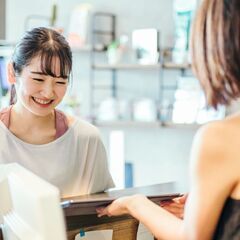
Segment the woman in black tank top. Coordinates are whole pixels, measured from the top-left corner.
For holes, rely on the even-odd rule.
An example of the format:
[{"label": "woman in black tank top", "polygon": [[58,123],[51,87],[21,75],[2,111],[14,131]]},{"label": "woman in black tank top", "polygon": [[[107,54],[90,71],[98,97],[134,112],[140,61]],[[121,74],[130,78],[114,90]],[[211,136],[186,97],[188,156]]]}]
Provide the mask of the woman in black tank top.
[{"label": "woman in black tank top", "polygon": [[231,198],[228,198],[225,204],[221,214],[214,236],[213,240],[231,240],[229,239],[235,240],[239,240],[240,238],[240,200],[236,200]]},{"label": "woman in black tank top", "polygon": [[[191,159],[190,192],[187,198],[183,220],[177,217],[164,209],[154,204],[144,196],[138,195],[121,198],[116,200],[106,208],[97,209],[98,215],[113,215],[130,214],[149,228],[158,239],[175,240],[204,240],[208,239],[227,240],[235,240],[240,239],[240,157],[239,153],[240,131],[240,114],[235,114],[223,120],[210,123],[200,129],[195,136],[191,153]],[[226,105],[240,96],[240,0],[202,0],[194,23],[192,27],[191,50],[193,71],[203,87],[208,105],[216,108],[220,105]],[[172,212],[174,212],[172,203]]]}]

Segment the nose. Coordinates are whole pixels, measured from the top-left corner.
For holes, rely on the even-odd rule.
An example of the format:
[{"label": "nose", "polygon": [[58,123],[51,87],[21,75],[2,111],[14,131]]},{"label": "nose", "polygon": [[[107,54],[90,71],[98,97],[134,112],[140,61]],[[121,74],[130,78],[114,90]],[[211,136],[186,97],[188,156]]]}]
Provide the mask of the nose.
[{"label": "nose", "polygon": [[48,83],[44,84],[42,89],[41,91],[41,95],[46,98],[49,99],[53,98],[54,96],[54,88],[52,84],[51,83]]}]

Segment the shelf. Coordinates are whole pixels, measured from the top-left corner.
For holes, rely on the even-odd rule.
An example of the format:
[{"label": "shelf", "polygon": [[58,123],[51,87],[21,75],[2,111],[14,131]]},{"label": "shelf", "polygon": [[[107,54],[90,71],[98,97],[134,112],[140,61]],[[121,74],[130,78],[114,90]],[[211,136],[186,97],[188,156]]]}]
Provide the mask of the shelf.
[{"label": "shelf", "polygon": [[150,128],[154,128],[162,126],[160,125],[162,124],[158,121],[150,122],[132,121],[122,121],[118,120],[120,121],[95,121],[94,124],[95,125],[99,127],[132,127]]},{"label": "shelf", "polygon": [[145,64],[147,65],[141,64],[95,64],[91,67],[97,70],[138,70],[136,69],[143,70],[152,70],[156,69],[157,70],[162,68],[167,69],[172,69],[181,70],[190,69],[191,67],[189,63],[178,64],[170,62],[167,62],[163,64],[163,65],[159,63],[160,64]]},{"label": "shelf", "polygon": [[200,127],[202,125],[200,124],[195,123],[189,124],[179,124],[170,122],[164,123],[160,121],[147,122],[135,121],[122,121],[118,120],[120,121],[94,121],[96,122],[92,123],[98,127],[117,128],[121,127],[122,128],[158,128],[162,127],[166,128],[170,128],[189,129],[196,129]]},{"label": "shelf", "polygon": [[166,122],[162,122],[161,125],[162,127],[171,128],[175,128],[190,129],[197,129],[203,125],[204,124],[192,123],[189,124],[185,123],[180,123]]},{"label": "shelf", "polygon": [[174,69],[179,70],[183,69],[183,70],[187,69],[191,69],[191,64],[187,63],[180,63],[182,64],[178,63],[170,62],[167,62],[163,63],[163,68],[168,69]]},{"label": "shelf", "polygon": [[92,65],[92,68],[99,70],[132,70],[141,69],[146,70],[150,69],[149,70],[159,69],[161,68],[161,64],[142,65],[140,65],[142,64],[96,64]]}]

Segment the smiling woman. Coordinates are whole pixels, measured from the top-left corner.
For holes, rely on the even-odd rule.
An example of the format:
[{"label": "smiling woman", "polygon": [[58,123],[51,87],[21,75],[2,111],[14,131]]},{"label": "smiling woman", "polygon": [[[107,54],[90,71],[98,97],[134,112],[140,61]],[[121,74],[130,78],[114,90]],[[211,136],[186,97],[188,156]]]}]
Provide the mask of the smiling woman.
[{"label": "smiling woman", "polygon": [[62,196],[69,196],[92,193],[102,191],[113,186],[113,182],[108,170],[106,153],[97,129],[90,124],[80,119],[67,116],[62,112],[56,109],[57,105],[61,102],[66,92],[69,82],[72,66],[72,54],[69,46],[64,37],[57,32],[53,30],[45,28],[35,28],[25,34],[16,47],[11,61],[8,66],[8,79],[13,88],[16,93],[16,97],[12,96],[14,100],[10,106],[0,112],[0,163],[6,163],[17,162],[33,172],[56,186],[60,189]]},{"label": "smiling woman", "polygon": [[[66,92],[68,83],[68,77],[64,75],[61,76],[61,72],[59,60],[55,57],[52,61],[56,61],[50,66],[54,66],[53,73],[46,74],[46,69],[41,69],[41,61],[42,61],[40,56],[35,56],[30,62],[27,66],[23,68],[21,73],[19,77],[15,77],[15,71],[12,64],[9,64],[9,78],[11,83],[16,85],[17,91],[17,97],[19,101],[16,102],[16,106],[24,105],[28,110],[37,115],[42,116],[47,114],[53,110],[62,100]],[[18,80],[16,79],[21,78]]]}]

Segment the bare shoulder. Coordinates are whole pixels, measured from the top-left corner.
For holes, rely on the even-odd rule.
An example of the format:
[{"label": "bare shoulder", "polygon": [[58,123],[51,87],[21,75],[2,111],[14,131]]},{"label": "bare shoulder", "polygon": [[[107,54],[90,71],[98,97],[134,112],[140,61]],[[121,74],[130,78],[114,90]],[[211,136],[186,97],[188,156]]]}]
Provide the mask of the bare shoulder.
[{"label": "bare shoulder", "polygon": [[195,139],[200,142],[203,141],[202,144],[209,146],[209,148],[214,147],[220,146],[224,146],[224,150],[228,150],[226,149],[231,148],[239,145],[238,141],[240,140],[240,115],[234,115],[222,120],[209,123],[200,128],[196,135]]},{"label": "bare shoulder", "polygon": [[[234,115],[223,120],[219,121],[212,122],[206,125],[199,129],[194,139],[191,158],[193,166],[197,169],[201,171],[208,169],[215,169],[215,171],[229,171],[229,176],[231,171],[234,175],[234,169],[239,169],[240,165],[239,149],[240,133],[240,115]],[[236,170],[236,175],[240,175],[237,172]]]}]

